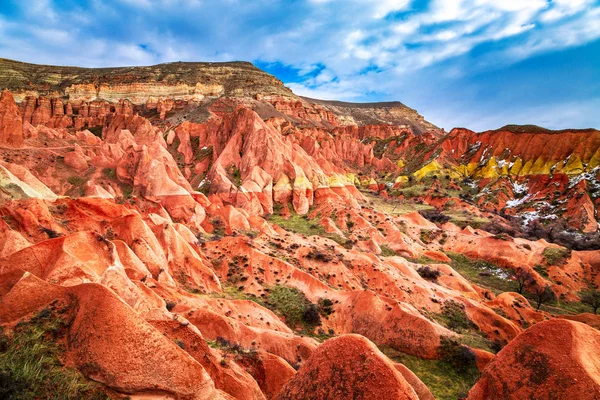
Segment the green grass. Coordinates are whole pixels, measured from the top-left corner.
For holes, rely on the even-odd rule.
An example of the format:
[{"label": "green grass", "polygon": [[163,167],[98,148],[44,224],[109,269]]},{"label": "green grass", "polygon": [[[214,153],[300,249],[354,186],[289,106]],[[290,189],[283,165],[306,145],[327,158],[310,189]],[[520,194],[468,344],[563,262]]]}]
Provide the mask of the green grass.
[{"label": "green grass", "polygon": [[430,312],[425,315],[441,325],[461,335],[457,339],[458,342],[473,348],[476,348],[495,353],[492,342],[486,336],[468,317],[462,304],[449,300],[444,303],[441,313],[436,313]]},{"label": "green grass", "polygon": [[67,180],[68,183],[74,186],[79,186],[84,184],[87,182],[87,178],[82,177],[78,176],[70,176]]},{"label": "green grass", "polygon": [[398,253],[386,245],[382,245],[380,246],[381,250],[381,256],[385,257],[389,257],[398,256]]},{"label": "green grass", "polygon": [[378,196],[366,191],[362,191],[362,193],[367,199],[375,211],[384,213],[391,216],[398,215],[403,215],[424,210],[433,210],[434,207],[424,204],[418,204],[406,200],[388,199]]},{"label": "green grass", "polygon": [[475,216],[469,213],[453,212],[450,210],[445,210],[444,214],[450,217],[450,222],[451,222],[460,227],[463,228],[467,226],[471,226],[472,228],[479,229],[486,224],[489,223],[489,219]]},{"label": "green grass", "polygon": [[262,306],[265,306],[265,302],[260,298],[254,295],[245,293],[237,287],[233,286],[224,286],[222,293],[211,293],[209,296],[213,298],[221,298],[231,300],[245,300],[252,301]]},{"label": "green grass", "polygon": [[516,286],[509,280],[502,278],[507,272],[499,267],[481,260],[473,260],[461,254],[450,252],[446,254],[452,259],[450,266],[464,277],[471,282],[488,289],[497,294],[504,292],[511,292],[516,290]]},{"label": "green grass", "polygon": [[569,251],[565,248],[558,248],[546,247],[542,254],[544,258],[547,265],[552,266],[561,265],[566,261],[569,256]]},{"label": "green grass", "polygon": [[11,334],[7,335],[0,329],[0,398],[29,400],[40,399],[109,399],[102,386],[85,378],[79,371],[65,367],[62,362],[64,351],[60,343],[65,334],[67,325],[63,319],[46,309],[26,323],[19,323]]},{"label": "green grass", "polygon": [[450,364],[440,360],[425,360],[399,352],[389,348],[383,348],[383,352],[392,360],[403,364],[419,377],[430,390],[436,399],[441,400],[454,400],[466,395],[477,379],[479,375],[478,371],[472,368],[460,373]]},{"label": "green grass", "polygon": [[102,171],[103,175],[108,179],[114,180],[115,178],[116,180],[116,169],[114,168],[104,168]]},{"label": "green grass", "polygon": [[286,219],[277,214],[273,214],[268,217],[268,221],[277,225],[289,231],[307,236],[319,236],[328,238],[345,247],[348,243],[348,240],[336,234],[326,232],[323,226],[319,224],[318,218],[311,219],[307,216],[303,216],[293,213],[290,217]]}]

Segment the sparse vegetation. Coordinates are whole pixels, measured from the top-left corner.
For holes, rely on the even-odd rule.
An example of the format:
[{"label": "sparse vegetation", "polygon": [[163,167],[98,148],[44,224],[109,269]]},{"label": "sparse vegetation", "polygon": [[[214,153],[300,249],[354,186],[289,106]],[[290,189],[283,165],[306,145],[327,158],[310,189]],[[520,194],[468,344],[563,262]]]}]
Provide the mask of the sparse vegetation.
[{"label": "sparse vegetation", "polygon": [[311,219],[307,216],[302,216],[294,213],[286,219],[277,214],[273,214],[268,217],[269,222],[273,223],[283,228],[292,232],[309,236],[319,236],[328,238],[345,247],[352,247],[352,243],[346,239],[336,234],[324,232],[326,231],[319,223],[318,219]]},{"label": "sparse vegetation", "polygon": [[68,183],[74,186],[80,186],[86,183],[87,181],[88,180],[84,177],[76,176],[70,176],[67,180]]},{"label": "sparse vegetation", "polygon": [[398,256],[398,253],[386,245],[382,245],[380,246],[381,252],[381,256],[386,257],[391,257]]},{"label": "sparse vegetation", "polygon": [[105,178],[113,180],[116,179],[117,175],[116,174],[116,169],[114,168],[104,168],[102,171],[103,174]]},{"label": "sparse vegetation", "polygon": [[569,250],[565,248],[558,248],[546,247],[542,254],[544,258],[547,265],[551,266],[562,265],[569,258],[570,254]]},{"label": "sparse vegetation", "polygon": [[394,361],[399,362],[403,364],[419,377],[419,378],[430,390],[437,400],[454,400],[464,398],[479,377],[479,373],[476,368],[470,368],[463,372],[459,372],[449,363],[443,360],[426,360],[413,356],[405,354],[390,348],[383,348],[384,353]]},{"label": "sparse vegetation", "polygon": [[476,364],[476,357],[473,351],[469,348],[450,338],[442,337],[440,345],[440,359],[453,366],[458,373],[466,373],[470,370],[477,369]]},{"label": "sparse vegetation", "polygon": [[581,302],[586,305],[592,308],[594,314],[597,314],[597,312],[600,307],[600,291],[596,288],[592,288],[582,291],[580,294]]},{"label": "sparse vegetation", "polygon": [[87,379],[78,371],[64,366],[61,360],[64,350],[60,344],[64,338],[68,324],[61,316],[48,309],[44,309],[29,321],[19,323],[11,333],[7,334],[0,329],[0,399],[21,399],[25,400],[44,399],[110,399],[103,386]]},{"label": "sparse vegetation", "polygon": [[417,271],[422,278],[432,281],[437,281],[437,279],[441,276],[441,272],[438,270],[426,265],[418,268]]},{"label": "sparse vegetation", "polygon": [[302,292],[295,288],[278,285],[270,289],[268,299],[267,305],[280,315],[284,317],[288,326],[295,328],[298,324],[302,324],[311,331],[317,326],[321,325],[321,321],[318,306],[310,302]]},{"label": "sparse vegetation", "polygon": [[450,264],[453,269],[470,281],[478,285],[488,289],[496,293],[507,292],[513,291],[514,286],[510,279],[510,275],[504,270],[490,263],[480,260],[473,260],[461,254],[455,253],[447,253],[452,260]]}]

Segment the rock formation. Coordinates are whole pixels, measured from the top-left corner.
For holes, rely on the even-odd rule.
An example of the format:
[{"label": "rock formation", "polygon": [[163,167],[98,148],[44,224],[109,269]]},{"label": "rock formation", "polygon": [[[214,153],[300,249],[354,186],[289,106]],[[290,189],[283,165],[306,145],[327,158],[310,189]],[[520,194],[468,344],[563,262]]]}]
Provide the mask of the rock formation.
[{"label": "rock formation", "polygon": [[[598,391],[598,366],[593,356],[599,319],[581,303],[581,296],[600,285],[600,240],[597,221],[600,136],[596,130],[549,131],[533,126],[509,126],[482,134],[458,128],[446,133],[400,102],[356,104],[297,97],[278,80],[247,63],[174,63],[148,67],[92,69],[33,65],[0,59],[0,330],[0,353],[15,350],[23,327],[54,329],[40,336],[57,344],[56,368],[86,382],[93,380],[108,397],[206,399],[386,398],[427,399],[468,395],[472,398],[594,398]],[[0,369],[0,376],[12,378],[11,371]]]}]

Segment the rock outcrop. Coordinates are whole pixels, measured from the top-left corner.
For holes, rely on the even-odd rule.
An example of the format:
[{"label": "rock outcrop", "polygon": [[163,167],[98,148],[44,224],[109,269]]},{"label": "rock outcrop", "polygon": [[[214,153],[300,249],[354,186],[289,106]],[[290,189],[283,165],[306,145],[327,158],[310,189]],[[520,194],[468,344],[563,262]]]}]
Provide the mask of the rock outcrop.
[{"label": "rock outcrop", "polygon": [[407,399],[418,400],[419,398],[414,390],[398,370],[394,366],[373,344],[361,336],[353,335],[345,335],[328,341],[323,344],[300,370],[284,387],[277,398],[279,400],[288,400],[309,398],[326,400],[331,399],[349,398],[366,399],[370,398],[385,399]]},{"label": "rock outcrop", "polygon": [[468,399],[521,399],[525,398],[586,399],[597,399],[600,395],[600,382],[598,378],[600,370],[600,358],[597,350],[600,345],[600,332],[581,323],[557,319],[537,324],[519,336],[506,346],[484,370],[481,378],[469,393]]}]

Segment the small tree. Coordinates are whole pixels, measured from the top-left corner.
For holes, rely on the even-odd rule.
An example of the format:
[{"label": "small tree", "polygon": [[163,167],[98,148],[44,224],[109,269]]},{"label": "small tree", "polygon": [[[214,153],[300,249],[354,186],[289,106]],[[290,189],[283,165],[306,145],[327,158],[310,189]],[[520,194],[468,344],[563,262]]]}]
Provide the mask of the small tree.
[{"label": "small tree", "polygon": [[540,310],[541,305],[555,299],[556,297],[549,285],[542,286],[538,285],[532,293],[535,297],[536,303],[536,310]]},{"label": "small tree", "polygon": [[517,293],[522,294],[524,289],[529,286],[533,285],[536,282],[531,273],[523,268],[518,268],[516,272],[513,277],[517,285]]},{"label": "small tree", "polygon": [[592,289],[585,290],[580,293],[581,302],[591,307],[592,307],[594,314],[597,314],[597,312],[600,307],[600,290],[594,288]]}]

